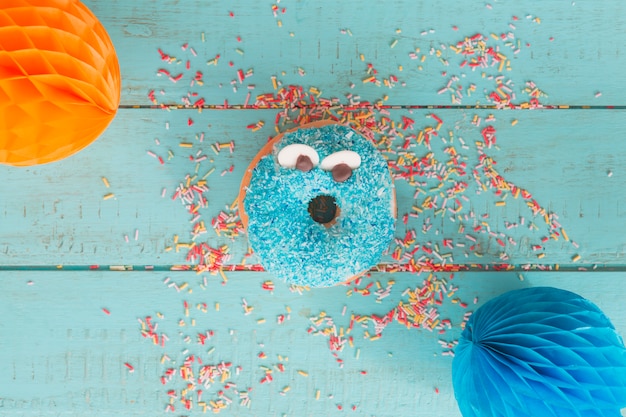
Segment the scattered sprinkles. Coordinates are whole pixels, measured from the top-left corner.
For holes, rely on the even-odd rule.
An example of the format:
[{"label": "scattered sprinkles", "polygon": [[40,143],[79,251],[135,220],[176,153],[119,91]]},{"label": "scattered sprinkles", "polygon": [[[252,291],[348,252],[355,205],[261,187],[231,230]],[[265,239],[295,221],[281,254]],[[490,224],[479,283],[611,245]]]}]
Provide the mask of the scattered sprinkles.
[{"label": "scattered sprinkles", "polygon": [[[337,367],[360,360],[361,350],[380,339],[389,325],[436,334],[440,356],[454,357],[457,335],[472,315],[471,305],[479,305],[477,296],[470,303],[459,296],[454,273],[475,269],[505,271],[559,268],[542,263],[510,264],[509,252],[522,244],[540,261],[555,244],[564,241],[576,248],[556,214],[543,207],[529,191],[505,178],[494,157],[499,150],[498,138],[519,123],[515,118],[502,125],[493,110],[551,108],[542,103],[548,94],[531,80],[517,81],[510,77],[515,56],[531,45],[516,36],[516,28],[525,22],[514,16],[503,32],[468,34],[451,43],[411,48],[407,60],[392,73],[382,72],[363,54],[357,55],[363,71],[347,84],[351,92],[357,83],[364,88],[383,88],[380,100],[368,101],[349,91],[343,98],[325,95],[318,87],[287,84],[281,79],[287,71],[277,71],[263,83],[267,91],[256,91],[253,68],[240,67],[239,58],[245,55],[245,40],[240,36],[233,37],[229,51],[202,58],[189,42],[181,47],[185,60],[158,49],[163,67],[155,72],[168,86],[184,84],[190,89],[176,104],[159,102],[166,90],[149,90],[148,101],[161,109],[186,108],[195,110],[236,108],[277,110],[274,121],[257,120],[244,126],[250,135],[259,134],[272,126],[277,133],[304,123],[330,119],[359,131],[384,155],[397,186],[407,186],[415,192],[407,210],[398,214],[396,235],[384,260],[375,270],[385,273],[410,272],[421,278],[406,288],[398,288],[397,279],[378,279],[368,274],[346,285],[346,298],[357,297],[364,302],[345,304],[340,314],[331,315],[323,310],[311,315],[301,333],[323,338]],[[167,152],[146,150],[162,166],[174,158],[186,158],[188,171],[170,196],[189,214],[189,236],[183,242],[176,235],[166,249],[184,253],[186,263],[172,269],[196,271],[202,290],[211,285],[204,273],[220,276],[225,286],[228,271],[262,271],[261,267],[249,261],[255,254],[231,254],[230,243],[246,238],[236,204],[218,207],[211,194],[222,176],[240,172],[230,161],[241,145],[235,140],[214,137],[199,114],[184,120],[189,133]],[[274,381],[282,374],[292,372],[284,356],[273,362],[271,352],[261,344],[255,360],[259,367],[257,372],[218,358],[212,339],[219,336],[210,330],[188,332],[199,324],[193,314],[210,310],[206,302],[194,306],[185,300],[181,317],[176,319],[181,344],[205,348],[203,355],[182,351],[169,351],[162,356],[163,372],[159,379],[165,388],[165,412],[185,413],[193,409],[215,413],[226,410],[234,403],[250,408],[254,389],[274,389],[282,397],[297,389],[296,380]],[[465,112],[466,120],[453,120],[441,106],[418,113],[424,106],[398,108],[388,104],[388,91],[407,85],[401,76],[405,69],[422,71],[428,60],[441,67],[442,84],[433,90],[454,105],[480,105]],[[210,104],[194,90],[205,83],[204,74],[194,67],[201,64],[207,71],[217,65],[224,54],[232,78],[222,85],[246,95],[244,105]],[[159,349],[169,348],[169,339],[149,315],[139,320],[141,335]],[[244,297],[236,309],[256,328],[271,323],[275,318],[263,318]],[[169,277],[163,283],[176,290],[179,297],[191,294],[193,282],[174,283]],[[400,27],[388,41],[389,50],[404,54]],[[276,1],[270,11],[280,29],[287,10]],[[282,289],[268,278],[259,284],[268,298]],[[256,374],[254,387],[236,388],[241,374]],[[275,316],[277,326],[291,319],[290,307]],[[332,403],[339,410],[357,410],[358,405],[345,401]],[[353,310],[367,307],[370,300],[373,307],[385,306],[383,313]],[[288,70],[306,79],[307,73],[301,65]],[[290,286],[291,293],[302,295],[309,288]],[[211,300],[213,313],[220,313],[220,302]],[[539,17],[526,15],[527,22],[541,24]],[[309,372],[299,368],[294,372],[305,379]],[[580,254],[571,253],[572,264],[581,261]],[[427,28],[420,33],[427,38],[436,31]],[[340,34],[352,36],[350,28],[340,28]],[[320,389],[315,389],[315,400],[323,398]],[[369,371],[362,369],[358,374],[366,378]],[[227,11],[229,18],[236,18],[235,11]],[[110,187],[105,177],[101,177],[106,188]],[[458,26],[448,28],[458,34]]]}]

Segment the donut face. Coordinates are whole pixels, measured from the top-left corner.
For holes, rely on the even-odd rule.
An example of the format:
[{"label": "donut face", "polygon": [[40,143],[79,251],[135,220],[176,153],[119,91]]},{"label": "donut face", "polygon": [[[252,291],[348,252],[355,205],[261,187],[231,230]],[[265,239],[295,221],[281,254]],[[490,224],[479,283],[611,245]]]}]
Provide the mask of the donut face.
[{"label": "donut face", "polygon": [[[393,238],[395,219],[394,213],[395,207],[393,185],[386,161],[370,142],[350,128],[339,125],[328,125],[320,128],[307,128],[285,134],[274,146],[273,152],[261,158],[252,172],[244,200],[244,209],[248,216],[248,236],[250,244],[265,269],[276,276],[293,284],[315,287],[336,285],[375,266]],[[291,145],[305,145],[313,149],[322,163],[307,170],[296,169],[295,162],[281,165],[278,156],[281,150]],[[331,202],[336,204],[336,214],[331,222],[321,223],[320,219],[327,217]],[[323,212],[318,216],[314,214],[317,209]],[[346,179],[346,169],[351,172]],[[297,160],[296,155],[288,160]],[[336,177],[341,170],[341,178]]]}]

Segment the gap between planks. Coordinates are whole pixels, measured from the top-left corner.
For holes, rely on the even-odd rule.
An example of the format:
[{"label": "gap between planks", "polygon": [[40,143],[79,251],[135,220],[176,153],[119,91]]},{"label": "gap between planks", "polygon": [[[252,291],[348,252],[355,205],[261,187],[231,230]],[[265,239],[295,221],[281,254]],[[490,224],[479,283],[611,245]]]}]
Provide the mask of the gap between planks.
[{"label": "gap between planks", "polygon": [[[434,105],[430,104],[426,105],[379,105],[371,104],[352,105],[340,104],[326,107],[342,107],[348,110],[362,108],[389,109],[404,109],[408,110],[423,109],[441,109],[464,110],[622,110],[626,109],[626,105],[601,105],[597,106],[591,105],[542,105],[538,107],[531,108],[519,106],[500,107],[493,105]],[[225,103],[223,104],[206,104],[194,107],[177,104],[139,105],[120,105],[118,109],[157,109],[180,110],[285,110],[285,106],[249,105],[231,104]],[[309,109],[325,107],[321,105],[299,105],[288,108],[299,109]]]},{"label": "gap between planks", "polygon": [[[527,273],[538,272],[626,272],[626,265],[572,264],[517,264],[513,265],[487,264],[454,264],[432,267],[434,268],[423,267],[416,270],[411,270],[408,265],[382,264],[369,270],[368,273],[422,273],[497,272]],[[25,271],[56,271],[60,272],[79,271],[139,272],[143,271],[148,272],[193,272],[197,274],[217,272],[218,270],[197,271],[196,265],[188,264],[168,265],[0,265],[0,272]],[[220,269],[224,272],[254,272],[265,273],[261,265],[226,265]]]}]

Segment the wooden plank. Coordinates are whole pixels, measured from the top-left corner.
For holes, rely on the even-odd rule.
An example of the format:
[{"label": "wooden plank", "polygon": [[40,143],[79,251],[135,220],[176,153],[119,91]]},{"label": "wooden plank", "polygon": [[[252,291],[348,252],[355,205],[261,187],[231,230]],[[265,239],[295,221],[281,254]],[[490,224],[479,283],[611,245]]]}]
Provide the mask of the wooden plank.
[{"label": "wooden plank", "polygon": [[[407,302],[404,289],[420,287],[427,275],[399,274],[376,274],[361,283],[360,288],[379,281],[384,289],[390,279],[396,281],[389,296],[376,303],[376,296],[347,295],[348,287],[315,290],[299,295],[278,281],[273,292],[262,290],[261,284],[272,277],[262,273],[231,273],[226,286],[212,276],[204,287],[200,278],[188,273],[167,273],[171,283],[189,283],[181,293],[162,282],[167,274],[154,272],[111,273],[95,272],[0,272],[3,291],[0,299],[2,370],[0,374],[0,413],[15,416],[80,416],[86,414],[140,416],[162,413],[169,402],[168,390],[174,390],[177,398],[187,383],[176,375],[163,386],[160,379],[168,368],[180,369],[188,355],[198,355],[205,365],[226,361],[242,368],[226,380],[235,383],[237,392],[251,388],[249,409],[240,405],[234,388],[224,390],[235,401],[224,414],[279,415],[343,415],[354,405],[360,414],[433,416],[460,417],[453,395],[450,374],[451,360],[438,340],[450,342],[458,338],[464,314],[505,291],[532,286],[552,286],[576,292],[599,305],[623,336],[626,332],[625,289],[616,283],[622,279],[622,273],[596,273],[590,280],[587,273],[527,273],[522,282],[516,273],[459,273],[449,282],[460,289],[437,309],[442,318],[451,318],[453,328],[441,334],[423,329],[407,329],[395,321],[385,327],[377,341],[366,339],[365,330],[374,335],[372,324],[366,329],[356,325],[347,336],[353,336],[353,343],[334,353],[344,362],[342,368],[329,349],[328,338],[307,331],[322,311],[346,332],[351,315],[384,314],[402,301]],[[140,319],[144,322],[151,315],[157,333],[170,337],[162,348],[141,335]],[[194,407],[189,413],[177,399],[175,415],[202,415],[194,393]],[[222,385],[217,381],[209,388],[203,388],[205,400],[213,399]],[[265,367],[273,369],[273,382],[261,383]],[[204,345],[198,343],[197,333],[214,332]],[[465,310],[452,300],[456,297],[470,305]],[[279,314],[290,316],[281,325],[276,321]],[[244,315],[243,298],[253,310]],[[273,367],[283,364],[284,373]],[[188,316],[183,302],[189,303]],[[287,385],[291,389],[281,395]],[[258,358],[261,351],[267,358]]]},{"label": "wooden plank", "polygon": [[[166,89],[166,101],[177,103],[191,91],[197,91],[211,104],[222,104],[226,98],[232,104],[244,104],[248,85],[254,85],[253,95],[274,91],[271,77],[276,76],[281,83],[317,87],[327,97],[344,98],[349,92],[372,102],[388,94],[390,104],[451,104],[450,94],[436,94],[454,75],[465,90],[473,82],[478,90],[462,104],[486,103],[483,87],[493,91],[495,83],[481,76],[503,74],[521,89],[531,79],[550,96],[543,100],[546,104],[589,105],[624,105],[621,89],[621,70],[626,66],[625,57],[619,50],[625,39],[623,28],[626,4],[619,0],[604,1],[601,8],[593,1],[559,2],[536,2],[530,7],[514,2],[479,3],[471,5],[461,0],[438,3],[403,0],[380,2],[363,7],[360,3],[330,1],[277,3],[276,17],[270,3],[189,0],[184,2],[137,0],[133,2],[85,0],[85,4],[93,10],[108,30],[117,48],[123,75],[123,105],[148,104],[147,95],[150,90]],[[489,46],[497,47],[511,61],[510,70],[496,66],[472,72],[468,67],[459,68],[464,57],[453,52],[449,47],[477,33],[483,34]],[[369,77],[367,64],[373,65],[381,82],[394,74],[399,80],[393,88],[361,82]],[[176,84],[156,76],[158,69],[166,69],[174,75],[185,74],[184,80]],[[189,82],[198,70],[204,73],[204,86],[189,87]],[[162,61],[157,48],[181,61],[170,66]],[[252,69],[255,74],[240,83],[236,72]],[[206,66],[218,53],[221,57],[217,66]],[[510,34],[514,39],[496,40],[492,37]],[[183,70],[188,59],[192,71]],[[189,44],[185,51],[181,50],[182,44]],[[233,93],[231,81],[238,89]]]},{"label": "wooden plank", "polygon": [[[411,138],[409,152],[422,158],[431,152],[434,159],[450,168],[450,154],[444,150],[452,145],[466,166],[466,174],[451,178],[468,183],[465,191],[451,194],[444,208],[445,191],[452,183],[435,179],[397,180],[399,219],[396,236],[403,240],[410,229],[417,232],[416,242],[421,248],[430,243],[441,254],[450,253],[447,263],[472,264],[560,264],[564,267],[623,267],[625,223],[624,199],[620,191],[626,178],[618,155],[625,132],[623,111],[566,110],[499,112],[495,121],[486,122],[489,112],[439,109],[435,113],[443,121],[437,136],[431,136],[431,149]],[[176,252],[175,234],[181,242],[191,242],[192,218],[180,201],[171,199],[177,186],[196,173],[200,177],[215,168],[208,180],[208,208],[199,210],[208,230],[196,239],[216,247],[229,244],[232,256],[230,264],[239,264],[247,249],[246,237],[217,237],[209,222],[234,202],[245,167],[273,132],[276,111],[186,111],[122,110],[105,135],[86,150],[66,160],[44,166],[21,169],[0,167],[0,219],[0,263],[3,267],[46,265],[168,265],[185,263],[186,248]],[[487,125],[496,128],[496,144],[481,151],[498,164],[492,166],[507,182],[529,192],[540,207],[557,215],[559,226],[551,230],[540,213],[536,217],[526,204],[533,201],[505,192],[498,197],[478,165],[481,152],[474,142],[483,141],[482,132]],[[414,120],[414,130],[398,128],[398,135],[418,135],[425,130],[435,131],[438,124],[430,115],[433,110],[394,110],[388,115],[375,113],[380,126],[382,116],[402,126],[402,115]],[[234,154],[225,148],[216,155],[210,147],[216,142],[226,143],[235,141]],[[401,151],[405,141],[398,136],[390,150]],[[420,249],[415,258],[441,259]],[[246,127],[265,120],[265,126],[256,132]],[[415,217],[409,215],[407,225],[403,225],[404,216],[415,212],[416,205],[423,212]],[[472,171],[478,170],[486,191],[482,191]],[[208,155],[208,159],[197,164],[188,158]],[[425,208],[429,197],[438,199],[432,209]],[[467,234],[478,240],[473,249]],[[107,178],[110,188],[105,187],[101,177]],[[448,249],[442,239],[452,239]],[[393,161],[398,154],[385,153]],[[180,143],[191,143],[191,148],[181,147]],[[188,126],[190,116],[195,124]]]}]

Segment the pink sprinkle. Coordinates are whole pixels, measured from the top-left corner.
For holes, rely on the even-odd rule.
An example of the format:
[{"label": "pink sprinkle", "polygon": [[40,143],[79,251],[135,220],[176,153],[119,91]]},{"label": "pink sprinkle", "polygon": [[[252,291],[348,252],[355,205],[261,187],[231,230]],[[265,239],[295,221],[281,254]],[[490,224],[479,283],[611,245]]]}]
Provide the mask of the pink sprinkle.
[{"label": "pink sprinkle", "polygon": [[102,310],[106,315],[110,315],[110,311],[108,309],[104,308],[102,308]]},{"label": "pink sprinkle", "polygon": [[131,364],[127,363],[123,364],[127,367],[130,373],[134,372],[134,368]]}]

